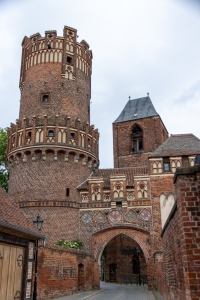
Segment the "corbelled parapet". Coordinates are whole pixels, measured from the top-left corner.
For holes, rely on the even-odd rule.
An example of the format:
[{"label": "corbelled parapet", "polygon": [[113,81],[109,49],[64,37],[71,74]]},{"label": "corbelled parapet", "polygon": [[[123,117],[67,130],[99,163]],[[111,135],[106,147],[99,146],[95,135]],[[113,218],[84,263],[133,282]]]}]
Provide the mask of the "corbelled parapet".
[{"label": "corbelled parapet", "polygon": [[69,117],[57,116],[59,115],[51,116],[44,115],[43,117],[37,117],[33,116],[32,121],[25,117],[22,122],[20,120],[16,120],[16,124],[12,123],[8,131],[7,163],[8,167],[14,165],[13,160],[17,165],[20,156],[24,156],[24,162],[26,162],[26,153],[31,150],[33,162],[35,159],[35,151],[41,150],[43,152],[43,156],[46,157],[44,154],[47,150],[51,149],[55,151],[54,159],[56,159],[57,153],[59,151],[65,151],[65,161],[68,161],[68,156],[70,152],[74,152],[74,162],[78,162],[81,155],[82,164],[86,166],[88,161],[89,167],[96,166],[98,165],[98,148],[99,136],[98,129],[94,129],[94,126],[87,123],[82,123],[79,119],[73,120]]}]

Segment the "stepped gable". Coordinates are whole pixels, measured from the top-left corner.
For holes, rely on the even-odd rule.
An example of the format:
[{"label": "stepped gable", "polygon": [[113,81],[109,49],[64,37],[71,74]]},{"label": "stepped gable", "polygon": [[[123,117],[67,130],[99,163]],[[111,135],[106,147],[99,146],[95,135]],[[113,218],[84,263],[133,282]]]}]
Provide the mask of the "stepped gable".
[{"label": "stepped gable", "polygon": [[180,155],[178,156],[185,155],[193,155],[200,154],[200,141],[197,137],[192,134],[173,134],[161,145],[151,154],[151,157],[156,157],[175,156]]},{"label": "stepped gable", "polygon": [[31,236],[33,236],[37,237],[44,238],[42,235],[38,234],[38,232],[35,228],[33,224],[30,220],[26,218],[21,209],[17,206],[4,190],[0,187],[0,228],[9,228],[9,234],[11,230],[22,232]]},{"label": "stepped gable", "polygon": [[122,111],[119,116],[113,123],[118,123],[127,121],[140,119],[155,116],[159,116],[154,107],[149,96],[146,97],[129,100]]},{"label": "stepped gable", "polygon": [[146,175],[147,173],[147,168],[145,167],[141,167],[139,168],[124,168],[104,169],[97,169],[94,171],[92,173],[88,178],[88,179],[78,186],[78,189],[81,190],[88,189],[88,181],[89,179],[98,178],[103,178],[104,184],[104,188],[110,188],[110,177],[125,175],[126,177],[127,186],[133,186],[134,184],[134,176],[139,175]]}]

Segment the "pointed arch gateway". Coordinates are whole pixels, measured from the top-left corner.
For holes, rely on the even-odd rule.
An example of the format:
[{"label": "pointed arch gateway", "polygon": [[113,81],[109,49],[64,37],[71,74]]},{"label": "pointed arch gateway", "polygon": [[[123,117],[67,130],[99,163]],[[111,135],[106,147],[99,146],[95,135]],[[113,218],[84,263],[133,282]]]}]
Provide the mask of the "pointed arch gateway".
[{"label": "pointed arch gateway", "polygon": [[[138,271],[132,268],[135,268],[135,261],[134,257],[138,255],[135,251],[137,246],[140,250],[140,259],[141,275],[146,278],[148,271],[149,253],[146,241],[149,237],[149,233],[144,231],[140,231],[136,229],[130,228],[109,228],[111,229],[104,230],[93,235],[92,242],[93,249],[94,269],[94,281],[93,283],[95,287],[99,287],[100,283],[99,275],[101,272],[101,279],[108,281],[115,281],[118,283],[125,280],[129,280],[133,278],[134,272],[136,276]],[[102,271],[102,263],[104,266]],[[125,264],[127,266],[124,268]]]}]

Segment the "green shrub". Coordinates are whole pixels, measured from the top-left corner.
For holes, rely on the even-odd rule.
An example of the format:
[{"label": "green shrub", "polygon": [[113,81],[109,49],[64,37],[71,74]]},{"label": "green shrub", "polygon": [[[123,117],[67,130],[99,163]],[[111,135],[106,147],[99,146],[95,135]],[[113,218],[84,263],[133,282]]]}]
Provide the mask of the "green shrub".
[{"label": "green shrub", "polygon": [[80,247],[82,247],[84,245],[82,241],[81,240],[77,238],[77,239],[71,241],[67,241],[64,239],[59,240],[54,244],[60,246],[67,248],[80,249]]}]

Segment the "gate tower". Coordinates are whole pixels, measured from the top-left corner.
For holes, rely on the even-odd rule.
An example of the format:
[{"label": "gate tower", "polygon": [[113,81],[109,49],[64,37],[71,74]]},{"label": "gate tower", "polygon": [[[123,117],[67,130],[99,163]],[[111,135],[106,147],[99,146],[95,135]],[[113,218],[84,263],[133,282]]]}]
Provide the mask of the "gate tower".
[{"label": "gate tower", "polygon": [[[76,204],[79,200],[80,195],[77,190],[77,186],[87,178],[94,167],[98,167],[98,144],[99,136],[98,132],[90,122],[91,75],[92,65],[92,53],[86,41],[77,42],[77,30],[65,25],[62,37],[57,35],[56,31],[46,31],[43,38],[38,32],[29,38],[25,36],[22,42],[22,55],[20,79],[20,85],[21,95],[19,119],[16,120],[16,124],[12,124],[8,131],[7,164],[10,172],[9,189],[9,194],[33,220],[38,212],[44,219],[50,217],[52,208],[56,208],[56,215],[63,215],[63,223],[68,219],[70,211],[70,218],[77,218]],[[60,220],[57,229],[54,233],[56,238],[66,230],[66,223],[63,229]],[[75,228],[71,228],[71,236],[77,236]],[[52,236],[52,229],[47,226],[46,231]],[[63,213],[65,205],[70,209]],[[68,231],[70,235],[70,227]]]}]

